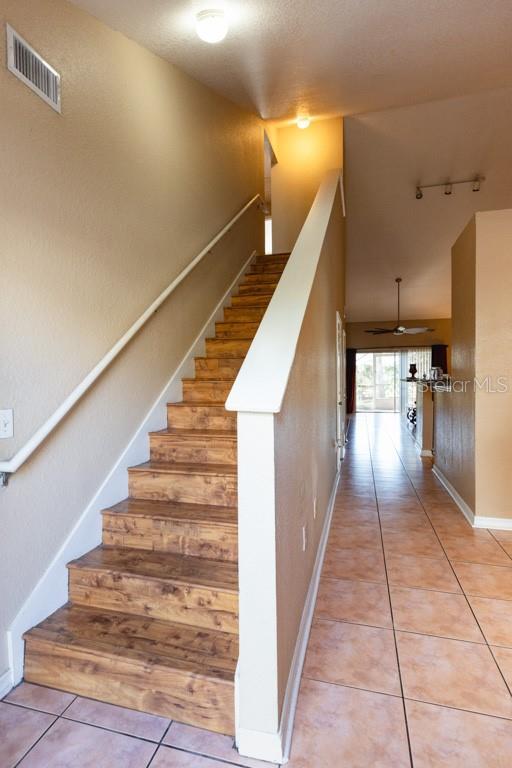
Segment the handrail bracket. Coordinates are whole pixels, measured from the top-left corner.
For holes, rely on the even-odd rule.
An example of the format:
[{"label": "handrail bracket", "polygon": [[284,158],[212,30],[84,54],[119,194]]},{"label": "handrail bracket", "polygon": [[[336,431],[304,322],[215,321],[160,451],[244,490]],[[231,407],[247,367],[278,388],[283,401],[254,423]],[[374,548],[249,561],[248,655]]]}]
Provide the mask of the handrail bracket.
[{"label": "handrail bracket", "polygon": [[7,472],[0,472],[0,487],[6,487],[8,484],[11,473]]}]

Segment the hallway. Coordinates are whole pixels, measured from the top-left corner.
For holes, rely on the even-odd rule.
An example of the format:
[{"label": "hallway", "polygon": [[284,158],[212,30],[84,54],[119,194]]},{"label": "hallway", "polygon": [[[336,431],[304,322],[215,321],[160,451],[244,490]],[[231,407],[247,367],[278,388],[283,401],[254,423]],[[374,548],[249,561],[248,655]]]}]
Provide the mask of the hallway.
[{"label": "hallway", "polygon": [[350,768],[400,768],[412,765],[416,768],[506,768],[512,761],[512,532],[473,530],[431,472],[430,461],[420,459],[409,434],[394,414],[360,415],[352,419],[348,448],[337,497],[299,699],[290,768]]}]

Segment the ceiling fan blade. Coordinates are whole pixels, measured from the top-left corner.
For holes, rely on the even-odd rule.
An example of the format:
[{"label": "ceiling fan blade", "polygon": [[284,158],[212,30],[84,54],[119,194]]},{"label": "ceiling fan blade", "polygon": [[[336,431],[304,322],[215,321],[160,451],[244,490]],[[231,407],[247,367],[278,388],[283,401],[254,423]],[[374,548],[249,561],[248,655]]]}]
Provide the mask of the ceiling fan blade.
[{"label": "ceiling fan blade", "polygon": [[432,332],[436,329],[424,327],[417,327],[415,328],[405,328],[403,332],[403,333],[410,334],[417,334],[429,332]]},{"label": "ceiling fan blade", "polygon": [[375,335],[379,335],[393,333],[393,329],[373,328],[375,329],[368,329],[364,332],[369,333]]}]

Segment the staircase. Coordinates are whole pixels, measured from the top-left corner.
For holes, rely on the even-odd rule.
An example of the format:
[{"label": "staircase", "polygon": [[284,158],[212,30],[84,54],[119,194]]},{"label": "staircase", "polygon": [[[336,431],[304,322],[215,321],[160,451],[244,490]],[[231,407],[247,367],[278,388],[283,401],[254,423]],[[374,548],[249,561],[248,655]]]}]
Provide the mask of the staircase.
[{"label": "staircase", "polygon": [[288,259],[287,253],[268,256],[257,256],[239,285],[231,307],[224,309],[224,321],[216,324],[216,338],[206,339],[206,356],[195,358],[195,379],[183,379],[183,401],[167,405],[168,429],[150,434],[150,461],[129,469],[129,498],[103,511],[103,544],[69,564],[69,602],[25,635],[25,680],[173,719],[222,733],[234,734],[234,677],[238,654],[237,511],[237,453],[236,414],[225,411],[224,404]]}]

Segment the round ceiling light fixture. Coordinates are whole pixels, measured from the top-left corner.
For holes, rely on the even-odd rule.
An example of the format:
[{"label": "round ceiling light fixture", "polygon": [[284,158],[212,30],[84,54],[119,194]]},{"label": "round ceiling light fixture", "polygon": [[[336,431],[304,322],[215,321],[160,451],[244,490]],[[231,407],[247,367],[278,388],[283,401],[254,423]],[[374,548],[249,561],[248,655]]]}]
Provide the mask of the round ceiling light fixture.
[{"label": "round ceiling light fixture", "polygon": [[305,114],[303,114],[298,116],[296,122],[297,126],[301,129],[305,129],[309,127],[311,121],[309,115]]},{"label": "round ceiling light fixture", "polygon": [[228,24],[223,10],[219,9],[208,9],[198,13],[196,17],[196,30],[200,39],[206,42],[213,44],[220,42],[225,38],[228,30]]}]

